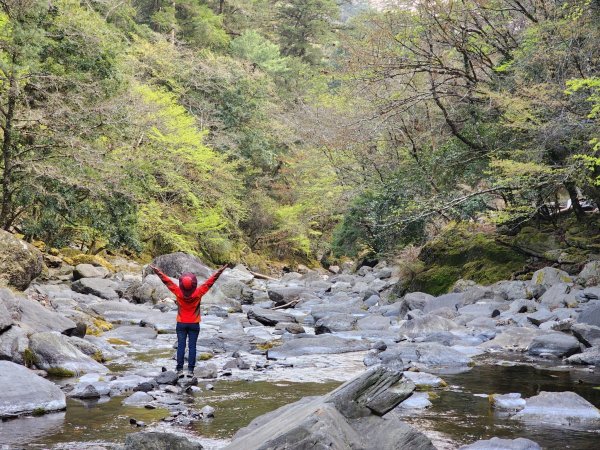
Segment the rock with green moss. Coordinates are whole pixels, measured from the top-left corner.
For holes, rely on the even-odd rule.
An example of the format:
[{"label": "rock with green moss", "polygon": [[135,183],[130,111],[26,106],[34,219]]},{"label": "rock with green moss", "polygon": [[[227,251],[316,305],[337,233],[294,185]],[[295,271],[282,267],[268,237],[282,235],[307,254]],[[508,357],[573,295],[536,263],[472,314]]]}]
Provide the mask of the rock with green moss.
[{"label": "rock with green moss", "polygon": [[72,343],[68,337],[58,333],[50,332],[32,334],[30,338],[30,348],[35,356],[35,365],[39,368],[46,370],[50,373],[51,370],[66,370],[77,374],[91,372],[106,373],[108,369],[80,350]]},{"label": "rock with green moss", "polygon": [[423,270],[414,277],[406,286],[408,290],[425,292],[436,295],[447,292],[460,278],[471,280],[483,285],[489,285],[501,280],[511,279],[512,274],[520,270],[525,266],[527,257],[499,240],[495,233],[483,230],[473,224],[464,223],[450,225],[435,239],[424,246],[419,257],[424,263]]},{"label": "rock with green moss", "polygon": [[44,266],[42,253],[35,247],[19,239],[10,233],[0,230],[0,285],[11,286],[21,290],[25,290],[33,280],[41,274]]},{"label": "rock with green moss", "polygon": [[562,283],[572,283],[573,279],[568,273],[562,270],[551,267],[546,267],[535,272],[532,277],[532,282],[536,285],[540,285],[547,289],[555,285]]}]

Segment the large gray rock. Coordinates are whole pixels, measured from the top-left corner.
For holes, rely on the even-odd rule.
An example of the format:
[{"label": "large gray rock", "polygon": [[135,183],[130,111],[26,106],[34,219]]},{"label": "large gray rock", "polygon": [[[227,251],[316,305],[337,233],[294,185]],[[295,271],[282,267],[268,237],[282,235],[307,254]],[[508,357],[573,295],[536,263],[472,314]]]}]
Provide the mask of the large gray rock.
[{"label": "large gray rock", "polygon": [[545,355],[549,355],[557,357],[569,356],[581,352],[581,345],[577,339],[574,336],[559,332],[549,332],[535,337],[532,341],[527,350],[528,354],[535,356]]},{"label": "large gray rock", "polygon": [[579,323],[583,323],[595,326],[600,328],[600,304],[595,304],[588,307],[581,312],[577,320]]},{"label": "large gray rock", "polygon": [[28,332],[33,332],[56,331],[63,333],[76,328],[76,323],[60,314],[46,308],[36,301],[19,295],[14,295],[9,289],[0,289],[0,305],[4,305],[14,323],[18,323],[21,328]]},{"label": "large gray rock", "polygon": [[569,284],[563,283],[557,283],[548,288],[548,289],[540,298],[540,303],[547,308],[551,310],[567,306],[574,307],[578,304],[576,297],[572,292],[572,288]]},{"label": "large gray rock", "polygon": [[322,334],[324,335],[297,338],[289,340],[277,347],[272,348],[268,350],[267,355],[268,359],[284,359],[290,357],[317,354],[338,354],[359,351],[365,351],[369,349],[369,344],[365,341],[354,339],[346,339],[328,334]]},{"label": "large gray rock", "polygon": [[175,299],[175,297],[164,284],[156,274],[149,274],[141,281],[132,282],[124,292],[123,297],[135,303],[156,303],[167,298]]},{"label": "large gray rock", "polygon": [[34,333],[30,338],[30,348],[35,358],[35,365],[39,368],[46,370],[51,369],[63,369],[77,373],[75,374],[90,372],[107,373],[108,369],[82,352],[74,345],[70,341],[68,337],[55,332]]},{"label": "large gray rock", "polygon": [[268,295],[270,300],[274,302],[276,306],[283,305],[300,299],[302,293],[307,289],[302,287],[290,287],[273,284],[270,284],[268,290]]},{"label": "large gray rock", "polygon": [[28,287],[32,280],[36,278],[42,273],[43,265],[43,257],[41,252],[33,246],[17,238],[13,235],[3,230],[0,230],[0,285],[7,286],[12,286],[23,291]]},{"label": "large gray rock", "polygon": [[114,338],[124,340],[133,343],[150,343],[157,338],[157,330],[151,327],[131,326],[123,325],[125,326],[119,326],[103,334],[104,338]]},{"label": "large gray rock", "polygon": [[451,320],[432,314],[426,314],[424,316],[405,321],[399,326],[399,336],[418,337],[442,331],[449,331],[461,329],[461,327]]},{"label": "large gray rock", "polygon": [[170,433],[162,432],[142,432],[126,435],[124,450],[201,450],[204,448],[201,444],[193,442],[185,437]]},{"label": "large gray rock", "polygon": [[357,318],[349,314],[339,313],[337,314],[330,314],[317,320],[315,324],[315,334],[334,333],[334,332],[349,331],[355,329]]},{"label": "large gray rock", "polygon": [[386,330],[390,328],[391,323],[389,318],[384,316],[376,315],[370,315],[360,319],[356,323],[356,328],[359,330]]},{"label": "large gray rock", "polygon": [[541,450],[541,447],[535,442],[526,438],[506,439],[502,439],[495,437],[489,440],[481,440],[468,445],[459,447],[459,450]]},{"label": "large gray rock", "polygon": [[152,326],[159,332],[174,333],[176,324],[176,311],[172,311],[164,313],[156,309],[152,309],[146,305],[142,305],[132,304],[126,301],[123,300],[119,301],[106,301],[90,304],[91,309],[97,314],[102,316],[107,320],[111,322],[136,323],[145,322],[148,326]]},{"label": "large gray rock", "polygon": [[12,326],[14,322],[12,318],[12,315],[2,301],[0,299],[0,334],[1,334],[7,330]]},{"label": "large gray rock", "polygon": [[32,371],[20,365],[7,361],[0,361],[0,418],[15,416],[41,411],[48,412],[66,409],[66,401],[65,396],[58,386],[51,382],[39,376]]},{"label": "large gray rock", "polygon": [[591,261],[585,265],[579,275],[579,281],[582,285],[587,286],[595,286],[600,285],[600,261]]},{"label": "large gray rock", "polygon": [[600,366],[600,346],[596,346],[585,349],[582,353],[575,354],[567,358],[567,362],[571,364],[576,364],[589,365]]},{"label": "large gray rock", "polygon": [[69,392],[69,397],[75,398],[86,399],[92,399],[110,395],[111,390],[108,382],[101,381],[85,382],[86,381],[77,383],[71,392]]},{"label": "large gray rock", "polygon": [[435,298],[428,302],[426,304],[423,309],[424,313],[429,313],[441,308],[449,308],[456,311],[460,307],[464,305],[464,297],[462,293],[448,293]]},{"label": "large gray rock", "polygon": [[[383,418],[379,416],[397,405],[410,395],[415,386],[401,378],[401,374],[382,368],[378,368],[367,372],[346,383],[331,393],[321,397],[307,397],[297,402],[261,416],[251,422],[249,426],[237,432],[231,444],[226,448],[230,450],[241,450],[328,449],[332,450],[406,448],[418,450],[430,450],[435,449],[427,437],[395,418]],[[375,414],[370,406],[377,405]]]},{"label": "large gray rock", "polygon": [[[168,254],[159,256],[152,261],[152,265],[156,266],[163,272],[170,277],[178,279],[183,273],[190,272],[195,274],[199,280],[204,280],[211,276],[213,272],[210,268],[203,263],[200,259],[195,256],[180,252]],[[144,270],[144,276],[153,272],[149,267]]]},{"label": "large gray rock", "polygon": [[0,360],[8,360],[20,364],[24,364],[23,354],[29,345],[29,340],[26,333],[21,327],[14,326],[9,329],[0,335]]},{"label": "large gray rock", "polygon": [[526,407],[511,418],[537,423],[547,423],[565,425],[572,425],[575,423],[587,423],[600,424],[600,412],[589,402],[575,393],[571,392],[548,392],[542,391],[539,395],[526,399]]},{"label": "large gray rock", "polygon": [[528,349],[534,338],[544,332],[534,328],[514,327],[509,327],[498,334],[492,339],[479,345],[479,348],[486,350],[500,350],[507,351],[524,352]]},{"label": "large gray rock", "polygon": [[534,285],[541,285],[547,289],[557,284],[562,283],[572,283],[573,281],[572,277],[566,272],[559,269],[554,268],[550,267],[546,267],[533,273],[532,280],[531,280]]},{"label": "large gray rock", "polygon": [[105,278],[109,276],[110,272],[105,268],[101,266],[94,266],[90,264],[80,264],[75,267],[73,274],[73,279],[78,280],[82,278]]},{"label": "large gray rock", "polygon": [[115,300],[119,298],[118,290],[120,286],[115,282],[109,279],[93,278],[82,278],[73,283],[72,286],[73,291],[84,294],[94,295],[101,298],[109,300]]},{"label": "large gray rock", "polygon": [[292,323],[296,322],[294,316],[278,310],[269,310],[256,307],[249,308],[247,315],[248,319],[253,319],[259,322],[264,325],[269,326],[274,326],[280,322],[288,323]]},{"label": "large gray rock", "polygon": [[592,325],[585,323],[575,323],[571,325],[570,329],[575,337],[576,337],[586,346],[600,346],[600,327]]}]

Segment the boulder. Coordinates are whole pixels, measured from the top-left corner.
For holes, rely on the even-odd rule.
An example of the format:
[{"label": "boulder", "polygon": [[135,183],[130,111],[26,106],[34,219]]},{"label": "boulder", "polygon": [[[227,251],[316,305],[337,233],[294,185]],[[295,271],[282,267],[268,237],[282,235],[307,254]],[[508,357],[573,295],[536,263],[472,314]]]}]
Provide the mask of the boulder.
[{"label": "boulder", "polygon": [[251,307],[248,311],[247,315],[248,319],[252,319],[257,321],[264,325],[269,326],[273,326],[280,322],[291,323],[296,322],[294,316],[278,310],[269,310],[256,307]]},{"label": "boulder", "polygon": [[359,351],[365,351],[369,349],[369,344],[365,341],[354,339],[346,339],[328,334],[316,336],[299,337],[286,341],[281,345],[267,350],[267,359],[284,359],[290,357],[318,354],[338,354]]},{"label": "boulder", "polygon": [[123,400],[122,404],[128,406],[132,406],[143,407],[149,404],[154,401],[154,397],[145,392],[138,391]]},{"label": "boulder", "polygon": [[436,297],[427,303],[423,309],[424,312],[429,313],[434,311],[440,308],[450,308],[456,311],[460,307],[464,305],[464,298],[462,293],[450,293]]},{"label": "boulder", "polygon": [[526,399],[526,404],[525,408],[512,417],[512,419],[523,420],[536,424],[545,423],[560,425],[572,425],[575,423],[587,423],[600,424],[600,412],[589,402],[574,392],[548,392],[542,391],[539,395]]},{"label": "boulder", "polygon": [[319,335],[320,334],[354,330],[357,318],[352,315],[343,313],[338,314],[330,314],[317,320],[315,324],[315,334]]},{"label": "boulder", "polygon": [[274,302],[276,306],[280,306],[291,302],[299,300],[302,293],[304,292],[305,288],[299,287],[290,287],[273,284],[270,284],[267,291],[270,300]]},{"label": "boulder", "polygon": [[541,285],[547,289],[557,284],[562,283],[572,283],[573,281],[572,277],[566,272],[559,269],[554,268],[550,267],[546,267],[533,273],[532,280],[531,280],[534,285]]},{"label": "boulder", "polygon": [[428,393],[424,392],[416,392],[401,403],[399,407],[403,409],[409,409],[413,410],[418,409],[424,409],[432,406]]},{"label": "boulder", "polygon": [[37,412],[46,412],[62,410],[66,408],[66,399],[64,394],[57,385],[39,376],[25,367],[8,361],[0,361],[0,418],[10,417]]},{"label": "boulder", "polygon": [[557,283],[548,288],[548,289],[540,298],[540,304],[551,310],[563,307],[572,306],[570,307],[576,306],[578,302],[574,294],[570,285],[565,283]]},{"label": "boulder", "polygon": [[119,326],[107,332],[102,335],[107,339],[111,338],[123,340],[132,343],[142,343],[155,340],[157,337],[157,330],[151,327],[147,327],[125,325]]},{"label": "boulder", "polygon": [[410,380],[418,387],[432,387],[434,388],[446,386],[446,382],[441,378],[435,375],[423,372],[404,371],[404,377]]},{"label": "boulder", "polygon": [[29,340],[26,333],[21,327],[14,326],[1,334],[0,335],[0,360],[8,360],[20,364],[24,364],[23,354],[29,345]]},{"label": "boulder", "polygon": [[93,278],[81,278],[73,283],[72,286],[73,291],[83,294],[90,295],[94,295],[101,298],[109,300],[115,300],[119,298],[118,292],[119,287],[117,283],[109,279]]},{"label": "boulder", "polygon": [[107,373],[108,369],[93,359],[82,352],[74,345],[70,341],[68,337],[56,332],[44,332],[33,334],[30,338],[30,349],[34,356],[35,365],[39,368],[46,370],[53,369],[57,370],[62,369],[73,372],[76,374],[87,372]]},{"label": "boulder", "polygon": [[600,327],[592,325],[585,323],[573,323],[570,328],[571,331],[575,337],[587,347],[596,346],[600,346]]},{"label": "boulder", "polygon": [[360,319],[356,323],[356,328],[359,330],[386,330],[390,328],[391,323],[389,318],[384,316],[376,315],[370,315]]},{"label": "boulder", "polygon": [[600,261],[591,261],[585,265],[579,275],[578,279],[579,283],[585,286],[595,286],[600,285]]},{"label": "boulder", "polygon": [[111,391],[109,383],[101,381],[89,382],[79,382],[69,394],[69,397],[84,399],[100,398],[101,397],[110,395]]},{"label": "boulder", "polygon": [[203,446],[200,444],[192,441],[185,437],[170,433],[162,432],[141,432],[127,435],[125,441],[124,450],[163,450],[167,449],[172,450],[202,450]]},{"label": "boulder", "polygon": [[[152,261],[152,265],[156,266],[163,272],[170,277],[178,279],[183,273],[190,272],[195,274],[199,280],[204,280],[211,276],[214,271],[204,264],[198,257],[181,252],[168,254],[159,256]],[[154,272],[148,266],[144,271],[144,276]]]},{"label": "boulder", "polygon": [[471,444],[459,447],[459,450],[541,450],[541,447],[535,442],[526,438],[504,439],[494,437],[489,440],[481,440]]},{"label": "boulder", "polygon": [[542,333],[540,330],[534,328],[510,327],[498,334],[492,339],[479,345],[479,348],[486,350],[498,350],[522,352],[526,351],[535,337]]},{"label": "boulder", "polygon": [[596,346],[585,349],[582,353],[575,354],[567,358],[567,362],[571,364],[576,364],[589,365],[600,366],[600,346]]},{"label": "boulder", "polygon": [[160,385],[163,384],[174,385],[177,383],[178,379],[179,378],[177,373],[173,371],[164,371],[156,377],[154,381]]},{"label": "boulder", "polygon": [[0,230],[0,285],[11,286],[24,291],[29,285],[33,279],[37,278],[42,272],[44,266],[42,253],[32,245],[3,230]]},{"label": "boulder", "polygon": [[529,346],[527,350],[527,354],[534,356],[550,355],[556,357],[564,357],[572,355],[581,351],[581,345],[577,339],[574,336],[559,332],[547,332],[534,338]]},{"label": "boulder", "polygon": [[141,281],[133,281],[124,292],[123,297],[135,303],[156,303],[167,298],[174,299],[175,297],[164,284],[156,274],[149,274]]},{"label": "boulder", "polygon": [[10,313],[4,303],[0,299],[0,334],[1,334],[10,328],[13,324],[12,314]]},{"label": "boulder", "polygon": [[583,323],[595,326],[600,328],[600,304],[594,304],[584,309],[579,315],[577,321],[579,323]]},{"label": "boulder", "polygon": [[539,326],[543,323],[552,320],[556,320],[557,318],[556,314],[553,313],[546,308],[542,308],[537,311],[527,316],[527,320],[533,324]]},{"label": "boulder", "polygon": [[461,329],[461,327],[451,320],[432,314],[426,314],[424,316],[405,321],[400,325],[399,330],[400,336],[405,336],[415,338],[442,331],[449,331]]},{"label": "boulder", "polygon": [[406,399],[412,392],[414,385],[403,379],[400,373],[382,367],[370,370],[341,386],[329,394],[322,397],[307,397],[297,402],[261,416],[251,422],[249,426],[238,431],[227,449],[232,450],[241,449],[268,450],[327,448],[333,450],[339,450],[351,448],[360,449],[409,448],[417,450],[434,449],[429,439],[396,418],[380,417]]},{"label": "boulder", "polygon": [[61,333],[67,332],[76,328],[76,323],[60,314],[43,306],[35,300],[24,297],[20,295],[15,295],[7,289],[0,289],[0,305],[3,305],[10,315],[14,323],[19,323],[19,326],[29,333],[34,332],[57,331]]},{"label": "boulder", "polygon": [[105,267],[99,266],[94,266],[90,264],[78,264],[75,268],[73,272],[73,280],[78,280],[82,278],[105,278],[109,276],[110,272]]}]

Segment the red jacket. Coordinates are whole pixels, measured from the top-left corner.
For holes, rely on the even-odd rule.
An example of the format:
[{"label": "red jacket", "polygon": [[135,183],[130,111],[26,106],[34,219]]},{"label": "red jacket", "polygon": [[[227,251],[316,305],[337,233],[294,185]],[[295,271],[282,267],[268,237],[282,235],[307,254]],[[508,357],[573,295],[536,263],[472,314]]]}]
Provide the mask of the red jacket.
[{"label": "red jacket", "polygon": [[178,285],[169,277],[158,269],[154,269],[156,273],[169,290],[175,295],[178,307],[177,322],[186,323],[197,323],[201,322],[200,305],[202,298],[222,274],[222,270],[216,272],[203,283],[196,288],[191,295],[186,297]]}]

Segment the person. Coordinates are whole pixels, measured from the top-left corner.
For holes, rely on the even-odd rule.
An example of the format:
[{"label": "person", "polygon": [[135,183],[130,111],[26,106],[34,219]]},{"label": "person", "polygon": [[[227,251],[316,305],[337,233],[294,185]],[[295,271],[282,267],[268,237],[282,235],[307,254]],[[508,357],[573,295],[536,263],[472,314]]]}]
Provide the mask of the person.
[{"label": "person", "polygon": [[158,267],[150,265],[151,268],[171,292],[175,295],[178,308],[176,329],[177,337],[177,361],[176,370],[179,376],[183,377],[184,358],[185,354],[186,342],[189,338],[188,371],[189,376],[193,376],[196,360],[196,345],[199,334],[201,317],[200,312],[200,305],[202,298],[209,290],[228,266],[223,266],[198,287],[197,277],[192,273],[183,273],[179,279],[178,285],[168,276],[161,271]]}]

